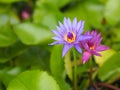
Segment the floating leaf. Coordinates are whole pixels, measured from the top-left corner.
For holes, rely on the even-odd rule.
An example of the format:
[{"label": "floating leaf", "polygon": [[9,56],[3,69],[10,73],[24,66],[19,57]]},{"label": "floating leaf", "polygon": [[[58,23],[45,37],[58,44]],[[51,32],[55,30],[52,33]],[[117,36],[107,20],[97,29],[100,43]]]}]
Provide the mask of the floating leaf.
[{"label": "floating leaf", "polygon": [[118,23],[119,21],[120,23],[120,0],[108,0],[107,4],[106,2],[105,10],[104,14],[106,19],[109,24],[114,25]]},{"label": "floating leaf", "polygon": [[116,52],[114,50],[110,49],[111,50],[104,51],[99,53],[102,55],[101,57],[95,56],[94,55],[96,63],[101,67],[108,59],[109,61],[109,58],[113,56]]},{"label": "floating leaf", "polygon": [[16,39],[16,36],[13,32],[13,31],[9,25],[5,25],[7,26],[0,26],[0,47],[4,47],[9,46],[15,43]]},{"label": "floating leaf", "polygon": [[[103,81],[107,81],[105,82],[109,81],[110,78],[112,80],[110,81],[115,81],[118,76],[119,78],[120,74],[120,61],[118,57],[120,57],[120,53],[118,53],[114,54],[111,58],[108,58],[110,59],[106,61],[100,68],[98,72],[98,77]],[[107,54],[106,53],[106,55],[107,55]]]},{"label": "floating leaf", "polygon": [[55,6],[55,5],[47,3],[42,4],[39,2],[37,2],[37,5],[35,6],[37,6],[35,10],[33,15],[33,19],[35,23],[39,23],[48,27],[50,28],[48,29],[54,29],[56,24],[57,24],[58,20],[59,20],[63,19],[63,15],[62,14]]},{"label": "floating leaf", "polygon": [[12,67],[7,67],[5,68],[0,71],[0,79],[3,84],[7,87],[10,81],[23,71],[21,67],[17,67],[11,68]]},{"label": "floating leaf", "polygon": [[45,41],[50,39],[52,35],[50,31],[51,30],[47,30],[49,29],[41,26],[40,26],[30,23],[23,23],[16,25],[14,28],[15,33],[16,33],[19,38],[24,44],[31,45],[35,45],[45,42]]},{"label": "floating leaf", "polygon": [[13,80],[11,81],[7,89],[8,90],[60,90],[58,85],[54,79],[45,72],[37,70],[33,70],[35,71],[28,71],[24,72],[17,77]]},{"label": "floating leaf", "polygon": [[62,7],[68,3],[72,1],[73,0],[40,0],[41,2],[46,3],[46,2],[51,3],[57,6],[58,7]]},{"label": "floating leaf", "polygon": [[85,28],[90,29],[90,26],[97,28],[99,28],[103,25],[101,23],[103,16],[102,12],[103,10],[103,5],[98,3],[87,1],[82,1],[84,2],[79,2],[67,10],[65,13],[66,16],[74,18],[75,17],[76,17],[80,20],[85,20]]}]

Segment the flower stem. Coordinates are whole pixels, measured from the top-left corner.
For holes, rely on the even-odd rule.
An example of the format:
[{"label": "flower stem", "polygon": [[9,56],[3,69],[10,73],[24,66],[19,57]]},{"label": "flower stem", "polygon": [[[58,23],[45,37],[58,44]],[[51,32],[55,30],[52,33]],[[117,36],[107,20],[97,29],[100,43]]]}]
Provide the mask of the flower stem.
[{"label": "flower stem", "polygon": [[90,62],[90,78],[89,85],[92,85],[93,84],[92,77],[92,71],[93,73],[92,68],[92,57],[91,55]]},{"label": "flower stem", "polygon": [[73,47],[73,51],[74,63],[74,90],[78,90],[77,83],[77,62],[75,50]]},{"label": "flower stem", "polygon": [[102,83],[97,83],[98,86],[102,86],[108,88],[112,90],[120,90],[120,88],[114,86],[106,83],[104,83],[100,82]]}]

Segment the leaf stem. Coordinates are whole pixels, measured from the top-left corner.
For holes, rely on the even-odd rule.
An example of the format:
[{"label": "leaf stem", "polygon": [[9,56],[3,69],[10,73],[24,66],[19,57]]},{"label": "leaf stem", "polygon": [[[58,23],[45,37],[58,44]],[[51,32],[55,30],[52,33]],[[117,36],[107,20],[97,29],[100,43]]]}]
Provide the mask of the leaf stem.
[{"label": "leaf stem", "polygon": [[77,62],[75,50],[73,47],[73,51],[74,63],[74,90],[78,90],[77,83]]}]

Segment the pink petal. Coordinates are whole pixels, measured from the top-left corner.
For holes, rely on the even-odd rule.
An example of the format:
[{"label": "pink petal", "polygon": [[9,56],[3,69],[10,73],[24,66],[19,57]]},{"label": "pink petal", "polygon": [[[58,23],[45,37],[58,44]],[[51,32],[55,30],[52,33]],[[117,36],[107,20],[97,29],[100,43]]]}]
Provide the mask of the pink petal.
[{"label": "pink petal", "polygon": [[98,47],[95,49],[98,51],[104,51],[110,49],[110,48],[104,45],[102,45]]},{"label": "pink petal", "polygon": [[86,31],[85,34],[86,35],[90,35],[90,31]]},{"label": "pink petal", "polygon": [[93,54],[97,56],[101,56],[101,54],[94,50],[89,51],[92,53],[90,54]]},{"label": "pink petal", "polygon": [[90,53],[86,51],[83,53],[82,60],[83,65],[84,64],[90,59],[91,53]]}]

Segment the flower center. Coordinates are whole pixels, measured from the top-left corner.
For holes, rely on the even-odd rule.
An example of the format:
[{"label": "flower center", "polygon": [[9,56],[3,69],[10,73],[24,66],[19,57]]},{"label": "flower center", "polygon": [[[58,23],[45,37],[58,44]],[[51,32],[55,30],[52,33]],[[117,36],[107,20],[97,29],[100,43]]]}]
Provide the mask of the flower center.
[{"label": "flower center", "polygon": [[94,44],[93,46],[92,44],[90,47],[90,50],[94,50],[95,48]]},{"label": "flower center", "polygon": [[76,35],[72,32],[68,32],[65,36],[65,41],[68,41],[66,42],[71,43],[75,41],[76,37]]}]

